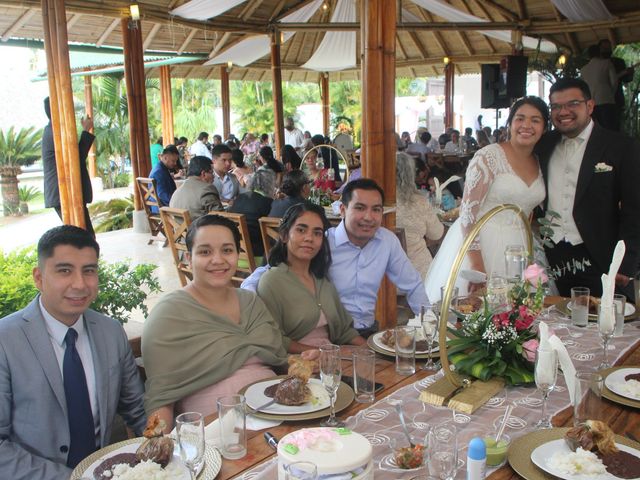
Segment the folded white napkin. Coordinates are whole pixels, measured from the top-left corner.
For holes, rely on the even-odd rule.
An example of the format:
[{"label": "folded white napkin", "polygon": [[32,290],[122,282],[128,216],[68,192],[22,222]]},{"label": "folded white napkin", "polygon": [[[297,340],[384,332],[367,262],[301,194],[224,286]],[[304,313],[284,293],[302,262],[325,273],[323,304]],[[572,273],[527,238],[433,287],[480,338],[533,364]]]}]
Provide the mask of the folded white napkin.
[{"label": "folded white napkin", "polygon": [[613,306],[613,297],[615,293],[615,277],[619,269],[625,254],[626,249],[624,241],[620,240],[615,247],[608,274],[602,274],[602,281],[603,291],[601,299],[601,304],[604,306]]},{"label": "folded white napkin", "polygon": [[441,184],[440,183],[438,179],[434,177],[435,189],[435,196],[437,201],[441,203],[442,197],[442,195],[444,190],[451,182],[459,180],[461,177],[454,175]]},{"label": "folded white napkin", "polygon": [[[539,348],[555,350],[558,356],[558,360],[562,368],[572,404],[574,404],[575,375],[576,371],[566,348],[562,341],[554,334],[550,336],[549,333],[549,326],[544,322],[540,322],[539,327],[539,334],[540,338],[539,343]],[[551,365],[547,366],[543,366],[542,368],[551,368]]]},{"label": "folded white napkin", "polygon": [[[257,417],[253,415],[247,415],[246,420],[246,429],[252,431],[256,431],[281,425],[282,421],[276,420],[268,420]],[[215,447],[220,447],[220,419],[216,419],[206,426],[204,430],[206,443],[207,443]],[[170,435],[176,436],[176,430],[174,428]],[[234,420],[230,418],[231,421]]]},{"label": "folded white napkin", "polygon": [[333,211],[334,215],[340,215],[341,211],[340,212],[340,207],[342,204],[343,203],[339,200],[335,200],[331,205],[332,213]]}]

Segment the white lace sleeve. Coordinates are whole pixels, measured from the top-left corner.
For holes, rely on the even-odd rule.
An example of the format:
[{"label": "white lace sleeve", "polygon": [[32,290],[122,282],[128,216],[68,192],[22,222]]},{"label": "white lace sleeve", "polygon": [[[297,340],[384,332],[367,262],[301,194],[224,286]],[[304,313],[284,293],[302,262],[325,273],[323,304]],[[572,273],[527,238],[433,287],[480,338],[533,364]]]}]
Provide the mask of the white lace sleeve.
[{"label": "white lace sleeve", "polygon": [[[478,219],[478,214],[489,190],[491,184],[495,176],[495,163],[490,160],[491,155],[489,147],[478,151],[470,162],[466,172],[465,186],[462,201],[460,207],[460,220],[463,234],[465,238],[473,227]],[[479,250],[480,248],[478,236],[471,246],[471,250]]]}]

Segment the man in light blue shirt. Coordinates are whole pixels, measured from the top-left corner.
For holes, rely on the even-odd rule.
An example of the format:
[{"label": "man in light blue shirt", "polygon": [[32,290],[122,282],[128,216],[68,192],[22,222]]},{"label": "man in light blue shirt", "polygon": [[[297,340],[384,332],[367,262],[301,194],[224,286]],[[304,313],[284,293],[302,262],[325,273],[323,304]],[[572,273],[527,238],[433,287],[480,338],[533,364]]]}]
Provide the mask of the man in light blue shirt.
[{"label": "man in light blue shirt", "polygon": [[[407,299],[414,313],[418,314],[423,304],[426,308],[429,304],[420,275],[411,264],[396,235],[382,226],[384,194],[380,187],[371,179],[362,178],[348,183],[343,192],[341,210],[343,221],[336,227],[327,231],[332,258],[329,275],[339,294],[342,302],[354,319],[354,326],[362,336],[366,337],[377,331],[377,323],[375,319],[375,306],[381,281],[386,274],[399,290],[407,294]],[[260,276],[267,268],[261,267],[242,284],[242,288],[255,290]]]},{"label": "man in light blue shirt", "polygon": [[232,162],[232,152],[230,148],[224,144],[213,146],[212,153],[213,172],[214,174],[213,184],[219,193],[222,203],[232,203],[235,198],[239,193],[239,183],[235,175],[230,173]]}]

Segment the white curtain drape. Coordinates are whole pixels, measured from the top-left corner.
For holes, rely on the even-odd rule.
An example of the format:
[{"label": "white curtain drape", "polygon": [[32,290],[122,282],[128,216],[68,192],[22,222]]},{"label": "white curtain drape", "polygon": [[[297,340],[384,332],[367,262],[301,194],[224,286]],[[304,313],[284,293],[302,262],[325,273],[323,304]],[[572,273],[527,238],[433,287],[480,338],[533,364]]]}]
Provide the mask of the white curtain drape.
[{"label": "white curtain drape", "polygon": [[[454,22],[487,22],[487,20],[483,19],[459,10],[440,0],[412,0],[415,4],[447,20]],[[479,33],[511,44],[511,31],[478,30]],[[523,35],[522,42],[524,47],[531,49],[537,49],[539,43],[537,39]],[[545,52],[552,53],[557,52],[557,47],[551,42],[544,40],[540,42],[540,50]],[[578,4],[581,0],[573,0]]]},{"label": "white curtain drape", "polygon": [[[319,71],[337,71],[355,67],[356,65],[356,32],[342,31],[330,31],[325,33],[323,40],[312,56],[302,67],[308,69]],[[332,15],[331,23],[336,23],[355,22],[356,18],[355,0],[339,0]]]},{"label": "white curtain drape", "polygon": [[601,0],[551,0],[560,13],[572,22],[584,22],[602,20],[611,20],[613,17]]},{"label": "white curtain drape", "polygon": [[171,15],[179,16],[185,18],[203,21],[217,16],[248,0],[192,0],[170,11]]},{"label": "white curtain drape", "polygon": [[[234,45],[218,55],[204,63],[204,65],[224,64],[230,61],[237,65],[244,67],[269,54],[270,50],[270,38],[266,35],[257,35],[248,38]],[[319,9],[322,4],[323,0],[314,0],[314,1],[280,20],[283,23],[290,23],[307,22],[315,12]],[[284,32],[284,42],[288,41],[295,33],[293,32]]]}]

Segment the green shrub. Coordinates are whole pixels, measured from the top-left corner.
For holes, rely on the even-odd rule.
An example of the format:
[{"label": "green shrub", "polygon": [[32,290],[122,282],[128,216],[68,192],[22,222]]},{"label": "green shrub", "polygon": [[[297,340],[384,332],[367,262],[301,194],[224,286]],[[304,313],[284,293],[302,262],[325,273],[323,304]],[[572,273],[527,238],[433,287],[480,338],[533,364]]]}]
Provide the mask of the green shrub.
[{"label": "green shrub", "polygon": [[20,202],[29,202],[35,199],[40,195],[41,191],[37,188],[33,186],[20,186],[19,189],[19,198]]},{"label": "green shrub", "polygon": [[[127,262],[108,263],[101,260],[99,271],[99,291],[98,296],[91,307],[97,311],[125,323],[130,319],[131,312],[138,308],[147,316],[148,310],[144,302],[148,294],[160,292],[161,288],[157,279],[153,273],[158,266],[150,264],[143,264],[132,266]],[[0,251],[0,318],[15,312],[27,306],[38,292],[33,282],[32,273],[33,269],[37,264],[37,256],[34,248],[29,248],[24,250],[5,254]]]},{"label": "green shrub", "polygon": [[131,181],[131,174],[127,173],[121,173],[117,174],[114,180],[114,188],[118,188],[127,187],[130,185]]},{"label": "green shrub", "polygon": [[129,228],[133,227],[133,215],[134,207],[133,194],[126,198],[118,198],[105,201],[96,202],[89,206],[89,209],[94,225],[95,232],[99,233]]}]

